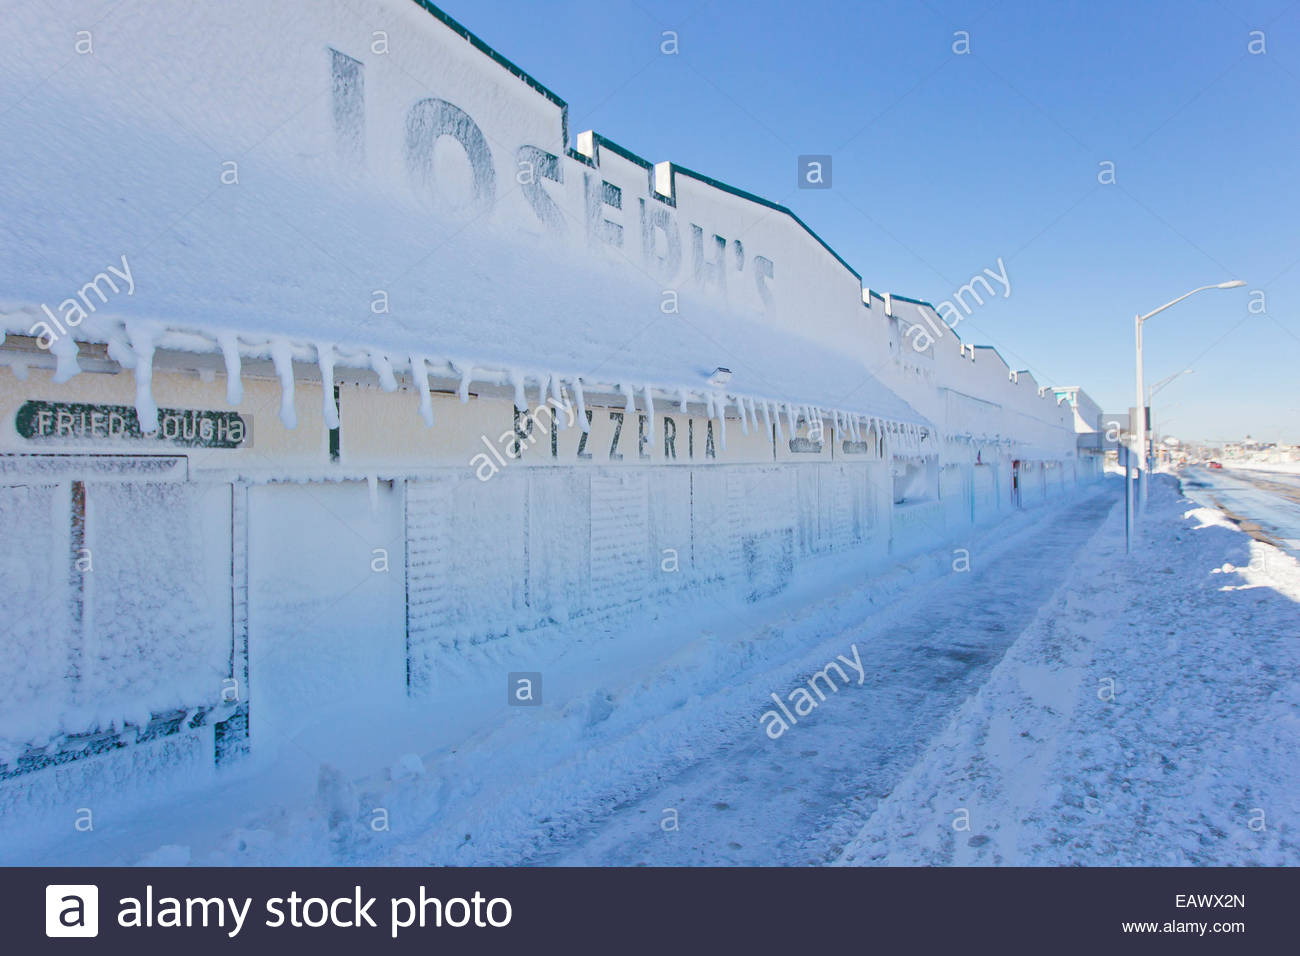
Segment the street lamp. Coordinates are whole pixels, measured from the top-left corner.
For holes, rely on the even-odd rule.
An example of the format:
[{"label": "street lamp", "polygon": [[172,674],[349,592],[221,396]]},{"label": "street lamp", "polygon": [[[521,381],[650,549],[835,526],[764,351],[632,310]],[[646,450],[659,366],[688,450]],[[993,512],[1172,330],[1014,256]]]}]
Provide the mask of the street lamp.
[{"label": "street lamp", "polygon": [[[1136,362],[1136,401],[1138,406],[1136,410],[1137,424],[1132,430],[1134,438],[1134,454],[1137,460],[1139,490],[1141,506],[1144,510],[1147,500],[1146,455],[1146,396],[1144,387],[1142,350],[1143,346],[1142,325],[1151,318],[1194,294],[1211,289],[1229,289],[1244,286],[1245,281],[1238,279],[1199,287],[1172,300],[1147,314],[1135,316]],[[1130,493],[1127,489],[1127,479],[1126,475],[1126,494]]]}]

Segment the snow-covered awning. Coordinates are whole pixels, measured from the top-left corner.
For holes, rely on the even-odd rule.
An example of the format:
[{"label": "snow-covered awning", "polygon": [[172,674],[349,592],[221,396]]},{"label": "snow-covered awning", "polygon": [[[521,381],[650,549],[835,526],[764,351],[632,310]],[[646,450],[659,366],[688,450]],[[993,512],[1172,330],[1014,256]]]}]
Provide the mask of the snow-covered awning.
[{"label": "snow-covered awning", "polygon": [[[0,118],[0,330],[26,334],[64,303],[111,265],[131,276],[86,296],[95,309],[71,337],[110,344],[110,355],[129,367],[155,347],[225,350],[228,368],[239,355],[271,358],[286,368],[286,357],[313,349],[324,373],[336,362],[368,365],[410,367],[420,383],[422,359],[433,373],[472,370],[509,378],[592,383],[723,398],[787,403],[842,417],[855,430],[872,419],[921,426],[926,420],[875,377],[862,361],[683,288],[672,312],[660,283],[617,250],[594,249],[580,259],[550,251],[542,237],[517,236],[425,207],[374,180],[342,181],[326,170],[313,180],[288,178],[276,164],[259,164],[255,148],[236,160],[202,152],[109,111],[91,111],[40,88]],[[732,370],[724,391],[707,384],[717,366]],[[72,355],[64,354],[61,377],[74,371]]]}]

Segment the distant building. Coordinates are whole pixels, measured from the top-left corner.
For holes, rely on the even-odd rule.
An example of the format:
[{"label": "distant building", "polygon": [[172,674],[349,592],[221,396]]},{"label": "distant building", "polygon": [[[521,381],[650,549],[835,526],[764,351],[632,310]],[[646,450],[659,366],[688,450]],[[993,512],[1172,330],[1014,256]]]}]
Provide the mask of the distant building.
[{"label": "distant building", "polygon": [[1105,444],[1101,430],[1102,408],[1078,386],[1057,386],[1052,388],[1058,402],[1065,402],[1072,411],[1072,419],[1077,441],[1081,470],[1090,475],[1098,475],[1102,472],[1105,453]]}]

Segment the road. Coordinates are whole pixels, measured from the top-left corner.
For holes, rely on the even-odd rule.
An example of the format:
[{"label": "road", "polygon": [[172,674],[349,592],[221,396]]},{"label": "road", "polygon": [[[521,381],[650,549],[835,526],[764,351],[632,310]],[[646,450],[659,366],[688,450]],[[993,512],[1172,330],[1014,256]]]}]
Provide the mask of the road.
[{"label": "road", "polygon": [[1300,475],[1237,468],[1217,470],[1195,465],[1181,474],[1185,493],[1200,505],[1221,508],[1249,534],[1278,547],[1300,558]]}]

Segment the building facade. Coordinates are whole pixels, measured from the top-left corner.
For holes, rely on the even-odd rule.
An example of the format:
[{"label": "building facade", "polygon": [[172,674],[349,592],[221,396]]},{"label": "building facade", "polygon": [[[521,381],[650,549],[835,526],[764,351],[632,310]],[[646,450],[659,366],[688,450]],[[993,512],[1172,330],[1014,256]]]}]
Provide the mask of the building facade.
[{"label": "building facade", "polygon": [[[265,4],[243,1],[193,8],[154,4],[97,25],[90,56],[64,50],[78,23],[34,12],[23,26],[68,67],[0,119],[8,231],[0,240],[0,502],[8,696],[0,726],[0,817],[51,804],[90,782],[207,771],[260,747],[274,749],[334,715],[391,695],[438,695],[459,663],[509,634],[535,632],[696,593],[725,592],[758,602],[827,556],[851,551],[889,562],[944,545],[1013,511],[1067,495],[1098,472],[1077,453],[1075,409],[987,348],[964,344],[927,302],[877,292],[788,209],[669,162],[652,162],[590,131],[571,139],[563,100],[438,9],[410,0]],[[918,325],[935,333],[919,350]]]}]

